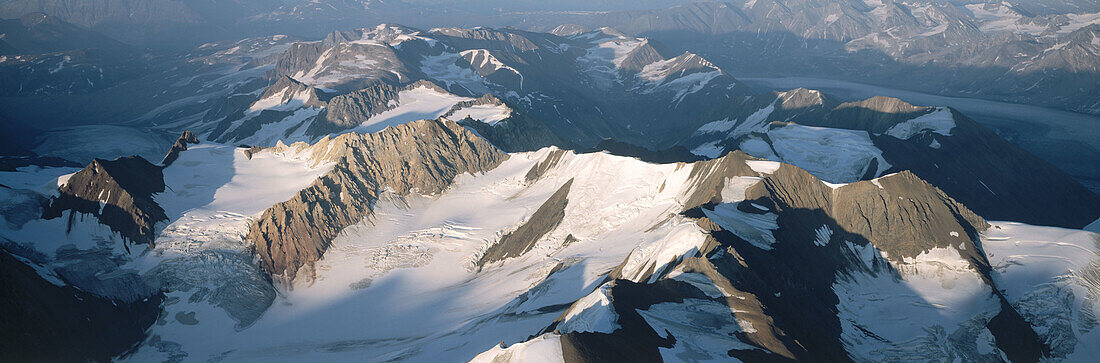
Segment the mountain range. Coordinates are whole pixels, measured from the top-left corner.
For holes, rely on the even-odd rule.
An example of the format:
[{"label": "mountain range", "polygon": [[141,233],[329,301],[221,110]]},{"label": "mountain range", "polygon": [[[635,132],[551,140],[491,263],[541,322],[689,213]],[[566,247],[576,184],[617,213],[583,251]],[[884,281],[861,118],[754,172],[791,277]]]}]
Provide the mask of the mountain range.
[{"label": "mountain range", "polygon": [[[810,88],[762,89],[741,78],[783,68],[785,77],[811,75],[930,84],[951,95],[988,83],[997,64],[1003,84],[975,93],[1094,113],[1096,45],[1095,3],[1083,1],[1017,3],[769,0],[684,4],[678,1],[563,3],[402,1],[135,1],[14,1],[0,4],[0,14],[41,11],[0,23],[0,76],[13,80],[0,87],[0,275],[0,360],[7,361],[560,361],[1091,361],[1100,356],[1100,195],[1053,163],[1005,138],[1011,134],[955,107],[882,96],[853,99]],[[141,43],[191,26],[225,37],[163,51]],[[357,25],[367,13],[439,26]],[[281,35],[263,33],[290,23],[327,30]],[[451,26],[486,19],[505,26]],[[1011,85],[1041,77],[1029,91]],[[150,32],[111,39],[138,26]],[[1084,146],[1095,135],[1075,129]],[[1093,148],[1074,159],[1100,158]],[[437,14],[469,18],[437,22]]]}]

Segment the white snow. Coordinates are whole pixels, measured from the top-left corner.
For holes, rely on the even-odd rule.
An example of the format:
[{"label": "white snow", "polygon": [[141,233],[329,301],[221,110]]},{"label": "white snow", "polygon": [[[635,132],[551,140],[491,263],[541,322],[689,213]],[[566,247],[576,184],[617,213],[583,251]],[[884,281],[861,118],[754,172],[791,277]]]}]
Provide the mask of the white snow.
[{"label": "white snow", "polygon": [[643,83],[636,87],[643,93],[651,93],[666,90],[671,90],[677,94],[671,99],[676,103],[681,102],[686,96],[701,90],[712,80],[722,75],[721,71],[715,66],[704,60],[699,61],[712,70],[706,71],[699,71],[684,75],[683,71],[676,73],[674,67],[688,57],[695,57],[695,55],[686,53],[680,56],[661,61],[657,61],[647,65],[636,75]]},{"label": "white snow", "polygon": [[756,136],[750,136],[741,142],[739,149],[749,155],[760,158],[774,161],[781,160],[772,149],[771,145],[761,138]]},{"label": "white snow", "polygon": [[790,124],[767,131],[772,141],[772,145],[781,161],[800,167],[824,181],[832,183],[848,183],[860,180],[870,166],[872,160],[877,160],[877,168],[874,172],[875,177],[891,167],[882,156],[882,151],[874,146],[867,131],[804,126],[795,124]]},{"label": "white snow", "polygon": [[462,97],[449,93],[439,91],[425,86],[399,92],[398,97],[398,106],[394,108],[373,116],[359,126],[347,132],[368,133],[379,131],[387,127],[399,125],[424,119],[436,119],[448,111],[457,103],[471,100],[470,98]]},{"label": "white snow", "polygon": [[27,189],[43,195],[48,196],[56,194],[59,187],[63,186],[70,176],[80,170],[80,168],[66,167],[49,167],[28,166],[17,169],[13,172],[0,171],[0,183],[13,189]]},{"label": "white snow", "polygon": [[722,120],[714,121],[705,124],[695,131],[696,134],[719,133],[727,131],[731,129],[737,125],[737,120],[732,120],[727,118]]},{"label": "white snow", "polygon": [[[979,347],[988,351],[994,345],[990,337],[982,338],[981,332],[988,329],[984,326],[1000,309],[990,287],[984,283],[978,274],[954,248],[937,248],[925,252],[915,258],[907,258],[901,263],[889,263],[900,274],[896,277],[889,271],[838,273],[833,289],[839,298],[838,309],[842,330],[841,341],[855,360],[882,361],[942,360],[970,349],[966,343],[977,341]],[[870,259],[879,260],[880,265],[885,260],[874,247],[867,245],[862,247],[846,242],[846,246],[854,251],[871,268]],[[966,337],[961,344],[948,340],[948,336]]]},{"label": "white snow", "polygon": [[426,56],[421,62],[421,70],[430,78],[446,88],[451,89],[456,86],[465,89],[474,94],[484,94],[490,92],[484,80],[476,71],[468,67],[461,67],[456,64],[464,63],[468,64],[469,61],[463,58],[462,54],[445,52],[438,55],[432,56]]},{"label": "white snow", "polygon": [[620,328],[618,321],[618,316],[615,312],[610,299],[611,283],[605,283],[592,293],[577,301],[563,318],[556,329],[561,333],[582,332],[590,332],[611,333]]},{"label": "white snow", "polygon": [[677,269],[667,275],[667,277],[678,281],[686,282],[698,288],[709,297],[718,298],[729,297],[733,295],[721,287],[717,286],[707,275],[700,273],[686,273],[681,269]]},{"label": "white snow", "polygon": [[237,250],[242,251],[247,248],[243,239],[251,221],[270,206],[289,199],[330,169],[332,164],[327,163],[311,167],[311,161],[304,156],[267,150],[253,154],[250,161],[241,149],[228,145],[204,143],[190,146],[172,165],[164,169],[166,192],[153,196],[171,221],[158,235],[155,243],[158,257],[139,262],[148,269],[163,258],[179,257],[207,249]]},{"label": "white snow", "polygon": [[771,231],[778,230],[777,215],[773,213],[758,214],[743,212],[737,209],[736,204],[728,203],[723,203],[715,206],[714,210],[702,209],[705,215],[724,229],[731,232],[755,246],[764,250],[772,250],[776,240]]},{"label": "white snow", "polygon": [[749,116],[732,131],[730,133],[729,137],[734,138],[754,132],[766,132],[769,121],[768,119],[774,111],[778,100],[763,109],[757,111]]},{"label": "white snow", "polygon": [[832,229],[828,225],[823,225],[815,230],[815,238],[813,242],[815,246],[823,247],[828,245],[833,233]]},{"label": "white snow", "polygon": [[499,345],[495,346],[491,349],[478,355],[469,362],[474,363],[525,363],[564,362],[564,359],[559,335],[547,333],[529,341],[515,344],[507,348],[503,348]]},{"label": "white snow", "polygon": [[[345,229],[311,271],[300,273],[291,290],[284,290],[260,320],[238,332],[219,309],[205,310],[182,303],[179,311],[198,311],[200,323],[192,326],[173,322],[154,326],[151,333],[178,344],[191,357],[202,360],[231,351],[226,358],[236,361],[319,359],[330,361],[359,361],[366,355],[373,359],[466,360],[503,342],[513,347],[548,346],[559,350],[552,334],[535,344],[517,344],[554,321],[564,310],[541,311],[545,307],[573,304],[598,287],[608,272],[626,260],[625,276],[639,280],[652,265],[659,275],[685,256],[693,256],[706,238],[696,223],[677,214],[691,170],[673,164],[653,165],[631,158],[599,153],[577,155],[568,151],[556,167],[533,183],[524,182],[524,175],[550,152],[548,148],[537,152],[514,154],[494,170],[478,175],[461,175],[443,195],[399,197],[386,193],[375,206],[375,214],[368,220]],[[564,220],[524,255],[478,268],[473,264],[485,249],[532,214],[554,191],[573,178]],[[599,292],[578,304],[585,307],[569,323],[580,325],[590,315],[610,317],[597,313],[602,305]],[[162,360],[165,355],[152,346],[142,346],[128,361]],[[578,241],[563,246],[567,235],[573,235]],[[588,324],[603,331],[607,325]]]},{"label": "white snow", "polygon": [[512,67],[507,65],[494,56],[487,49],[474,49],[465,51],[459,53],[462,57],[468,61],[470,65],[475,67],[481,71],[488,73],[492,73],[501,70],[508,71],[520,77],[520,88],[522,88],[522,82],[523,76],[519,71]]},{"label": "white snow", "polygon": [[1090,25],[1095,24],[1100,24],[1100,13],[1089,13],[1075,14],[1071,13],[1064,15],[1069,19],[1068,23],[1061,25],[1057,32],[1059,34],[1068,34]]},{"label": "white snow", "polygon": [[[296,110],[288,116],[277,122],[264,124],[253,134],[247,137],[237,140],[236,143],[246,145],[272,146],[281,141],[285,143],[292,143],[300,141],[309,141],[310,137],[304,134],[309,125],[301,124],[310,118],[318,115],[322,109],[314,108],[302,108]],[[287,130],[297,127],[293,133],[287,136]]]},{"label": "white snow", "polygon": [[662,336],[671,335],[677,339],[674,348],[661,348],[660,352],[664,361],[675,362],[685,361],[702,362],[710,361],[723,362],[732,360],[727,353],[732,349],[746,350],[760,349],[741,341],[731,333],[736,332],[752,333],[756,331],[750,322],[737,319],[734,315],[735,311],[723,304],[709,300],[697,299],[686,299],[681,303],[670,302],[656,304],[638,312],[652,328]]},{"label": "white snow", "polygon": [[991,228],[981,234],[982,244],[993,270],[990,275],[1009,301],[1051,347],[1054,355],[1067,361],[1086,361],[1100,353],[1100,348],[1095,343],[1100,337],[1096,319],[1100,314],[1100,306],[1094,302],[1100,287],[1096,278],[1100,272],[1100,235],[1089,231],[1025,225],[1020,223],[992,221]]},{"label": "white snow", "polygon": [[745,162],[751,169],[759,173],[766,174],[773,174],[781,167],[781,163],[773,161],[751,160]]},{"label": "white snow", "polygon": [[908,139],[926,130],[942,135],[947,136],[951,136],[951,130],[956,126],[952,112],[949,109],[941,107],[931,113],[909,120],[896,124],[887,130],[885,134],[904,140]]},{"label": "white snow", "polygon": [[983,32],[1009,32],[1017,34],[1023,34],[1035,36],[1041,35],[1047,28],[1028,19],[1008,6],[997,4],[969,4],[964,6],[971,12],[979,23],[979,29]]},{"label": "white snow", "polygon": [[402,74],[394,71],[395,67],[391,49],[387,45],[377,41],[368,39],[364,39],[351,42],[337,44],[325,50],[313,64],[312,68],[296,72],[292,77],[301,82],[328,91],[332,91],[342,86],[358,79],[368,78],[374,75],[393,73],[403,82],[408,80]]},{"label": "white snow", "polygon": [[89,163],[95,157],[107,160],[112,160],[118,157],[139,155],[154,163],[159,162],[178,134],[170,136],[153,130],[127,126],[111,125],[84,125],[46,131],[41,137],[41,143],[33,149],[41,156],[57,156],[83,164]]},{"label": "white snow", "polygon": [[[609,39],[602,40],[586,50],[586,54],[576,60],[588,72],[584,72],[600,87],[605,88],[610,87],[612,83],[622,83],[619,72],[623,62],[630,53],[639,47],[646,44],[648,40],[616,36]],[[601,32],[596,32],[600,35],[607,35]]]},{"label": "white snow", "polygon": [[248,110],[251,113],[257,113],[263,110],[270,110],[287,111],[297,109],[303,107],[310,100],[311,94],[307,88],[294,93],[290,94],[290,89],[287,88],[268,96],[268,97],[258,100],[251,105]]},{"label": "white snow", "polygon": [[454,112],[449,118],[459,120],[468,117],[492,125],[496,125],[501,121],[511,117],[513,111],[508,107],[504,105],[498,105],[488,104],[486,105],[477,105],[464,107]]}]

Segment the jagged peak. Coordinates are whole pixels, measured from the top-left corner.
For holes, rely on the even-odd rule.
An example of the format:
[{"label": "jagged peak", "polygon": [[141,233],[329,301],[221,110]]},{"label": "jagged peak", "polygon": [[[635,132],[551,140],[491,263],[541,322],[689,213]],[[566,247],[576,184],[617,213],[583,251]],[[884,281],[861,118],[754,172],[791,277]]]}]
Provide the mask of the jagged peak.
[{"label": "jagged peak", "polygon": [[791,164],[780,164],[779,168],[765,176],[765,180],[748,188],[746,192],[746,200],[768,200],[780,210],[796,212],[800,210],[823,210],[842,230],[859,235],[886,253],[887,258],[896,261],[914,257],[936,248],[953,246],[965,254],[979,250],[976,246],[977,233],[988,228],[989,224],[981,217],[936,187],[908,170],[873,179],[846,184],[830,184]]},{"label": "jagged peak", "polygon": [[180,152],[187,150],[188,145],[200,143],[195,135],[190,130],[185,130],[173,145],[163,159],[161,165],[166,167],[172,164],[179,156]]},{"label": "jagged peak", "polygon": [[154,227],[156,223],[168,219],[164,211],[152,198],[153,194],[163,192],[165,188],[163,177],[162,168],[149,162],[140,156],[131,156],[108,160],[96,158],[87,166],[73,175],[62,185],[58,188],[59,195],[51,201],[49,206],[42,215],[47,219],[61,217],[63,212],[91,214],[97,217],[99,221],[132,242],[152,244],[155,236]]},{"label": "jagged peak", "polygon": [[798,88],[778,93],[777,95],[780,101],[778,106],[782,109],[795,109],[821,106],[825,105],[828,98],[820,91],[803,88]]},{"label": "jagged peak", "polygon": [[[372,134],[346,133],[314,144],[306,150],[315,162],[334,162],[332,169],[292,199],[272,206],[253,223],[247,238],[254,243],[264,269],[272,277],[289,285],[301,269],[311,270],[343,228],[361,221],[371,215],[373,206],[384,189],[399,195],[414,193],[433,195],[442,192],[458,175],[491,170],[508,158],[507,154],[457,123],[447,120],[421,120],[391,127]],[[307,225],[297,222],[308,219],[315,222]]]},{"label": "jagged peak", "polygon": [[337,30],[330,33],[322,40],[322,44],[327,45],[333,45],[348,42],[352,40],[342,31]]}]

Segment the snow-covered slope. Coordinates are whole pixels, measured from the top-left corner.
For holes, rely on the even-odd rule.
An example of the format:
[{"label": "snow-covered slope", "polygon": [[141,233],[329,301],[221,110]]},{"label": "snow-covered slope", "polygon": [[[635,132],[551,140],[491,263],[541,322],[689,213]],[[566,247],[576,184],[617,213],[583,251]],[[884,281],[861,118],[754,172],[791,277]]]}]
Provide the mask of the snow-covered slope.
[{"label": "snow-covered slope", "polygon": [[[482,160],[485,170],[459,174],[435,187],[416,189],[409,186],[437,177],[415,171],[365,192],[343,177],[352,169],[384,167],[367,178],[389,179],[391,163],[450,145],[443,129],[466,132],[451,121],[419,121],[370,135],[350,135],[260,150],[205,143],[190,145],[163,172],[166,189],[152,198],[169,219],[157,229],[154,243],[124,249],[116,234],[89,217],[77,220],[66,235],[66,218],[25,220],[0,231],[25,252],[44,280],[76,283],[119,298],[132,289],[164,289],[163,311],[138,348],[123,361],[228,359],[236,361],[297,360],[359,361],[368,356],[383,360],[594,360],[624,354],[671,360],[828,357],[859,360],[1020,358],[1041,351],[1031,345],[1047,344],[1054,358],[1088,356],[1094,304],[1092,267],[1099,237],[1095,233],[985,221],[908,171],[846,184],[831,184],[788,164],[754,159],[740,152],[693,163],[656,164],[606,153],[579,153],[553,148],[503,155],[456,150],[449,161],[497,157],[498,161]],[[303,261],[298,274],[266,270],[284,242],[301,214],[323,222],[332,208],[347,208],[374,192],[361,221],[350,221],[329,239],[316,260]],[[5,175],[5,184],[36,195],[49,194],[67,168]],[[97,280],[67,280],[76,265],[100,260],[100,255],[116,262],[98,269]],[[316,201],[322,190],[336,190],[338,204]],[[388,157],[385,144],[413,148]],[[779,133],[769,138],[808,145]],[[1022,335],[1021,342],[1009,344],[1005,334]],[[285,210],[291,217],[272,216],[272,210]],[[814,154],[794,147],[783,152]],[[436,92],[427,88],[401,92]]]},{"label": "snow-covered slope", "polygon": [[[517,154],[492,171],[479,176],[463,175],[440,197],[384,195],[371,220],[346,228],[318,263],[312,276],[300,276],[291,289],[283,290],[262,317],[245,330],[237,331],[218,310],[189,303],[168,307],[170,314],[182,313],[200,322],[171,321],[150,331],[163,342],[175,342],[191,357],[209,357],[234,348],[233,360],[260,360],[269,358],[271,349],[279,346],[281,358],[356,360],[366,354],[378,357],[414,359],[467,359],[501,341],[517,343],[554,320],[563,307],[581,298],[629,254],[673,261],[701,247],[705,237],[697,226],[674,214],[690,170],[673,165],[652,165],[637,160],[603,154],[564,154],[551,170],[534,181],[525,177],[531,169],[556,151],[548,149],[533,153]],[[553,231],[538,239],[534,249],[521,257],[476,267],[477,257],[499,237],[521,223],[562,184],[573,179],[564,221]],[[201,218],[186,215],[168,229],[207,235],[187,219]],[[153,346],[145,346],[131,360],[160,359],[165,356]],[[211,248],[220,244],[193,240],[190,244]],[[639,248],[654,251],[639,255]],[[182,248],[165,246],[166,252]],[[369,325],[374,329],[352,328]],[[331,349],[342,345],[351,349]]]}]

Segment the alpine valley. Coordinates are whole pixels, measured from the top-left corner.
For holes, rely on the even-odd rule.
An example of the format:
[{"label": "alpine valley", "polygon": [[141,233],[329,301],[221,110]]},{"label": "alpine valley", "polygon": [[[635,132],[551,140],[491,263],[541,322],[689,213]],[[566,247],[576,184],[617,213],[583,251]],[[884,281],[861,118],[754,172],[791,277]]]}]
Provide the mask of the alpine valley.
[{"label": "alpine valley", "polygon": [[[1094,1],[973,1],[769,0],[689,4],[682,1],[570,1],[544,6],[532,1],[176,1],[12,1],[1,4],[0,61],[0,361],[240,362],[244,361],[581,362],[623,361],[1094,362],[1100,359],[1100,166],[1099,94],[1100,5]],[[896,80],[918,99],[782,85],[813,76],[882,85]],[[974,105],[977,101],[1032,110],[1009,124]],[[1064,114],[1081,123],[1032,116]],[[414,26],[381,23],[386,16]]]}]

